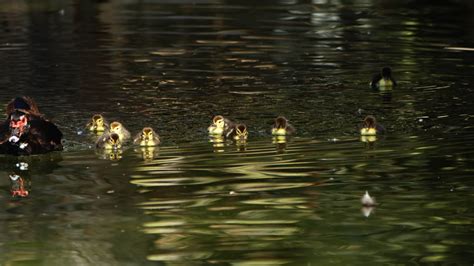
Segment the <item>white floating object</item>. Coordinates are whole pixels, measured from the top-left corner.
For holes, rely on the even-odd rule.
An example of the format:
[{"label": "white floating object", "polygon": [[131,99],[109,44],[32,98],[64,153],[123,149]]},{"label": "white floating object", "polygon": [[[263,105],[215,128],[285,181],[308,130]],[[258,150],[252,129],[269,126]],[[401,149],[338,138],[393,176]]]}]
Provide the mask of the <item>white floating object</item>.
[{"label": "white floating object", "polygon": [[369,191],[365,191],[365,193],[361,199],[361,202],[363,206],[368,206],[366,207],[374,206],[376,205],[375,198],[371,197],[368,192]]}]

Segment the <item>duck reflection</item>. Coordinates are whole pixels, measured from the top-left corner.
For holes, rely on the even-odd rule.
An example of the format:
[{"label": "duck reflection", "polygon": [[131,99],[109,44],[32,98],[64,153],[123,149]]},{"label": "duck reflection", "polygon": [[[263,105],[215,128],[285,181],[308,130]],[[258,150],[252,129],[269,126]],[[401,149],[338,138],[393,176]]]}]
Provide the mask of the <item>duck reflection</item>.
[{"label": "duck reflection", "polygon": [[16,174],[11,174],[9,175],[10,183],[10,189],[12,197],[19,197],[23,198],[28,197],[29,193],[31,189],[31,180]]}]

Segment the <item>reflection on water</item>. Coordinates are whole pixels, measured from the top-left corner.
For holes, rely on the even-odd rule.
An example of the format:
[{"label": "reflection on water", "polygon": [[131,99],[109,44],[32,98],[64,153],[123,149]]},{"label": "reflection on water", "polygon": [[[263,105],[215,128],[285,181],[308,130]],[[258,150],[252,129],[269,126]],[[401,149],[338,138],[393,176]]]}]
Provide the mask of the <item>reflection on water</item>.
[{"label": "reflection on water", "polygon": [[[168,265],[216,264],[233,265],[405,264],[410,263],[472,264],[472,159],[472,120],[473,22],[471,1],[437,1],[437,6],[420,1],[219,1],[84,1],[0,1],[0,72],[0,113],[9,99],[22,94],[36,98],[43,112],[63,130],[66,140],[64,152],[30,157],[0,156],[0,220],[0,264],[67,265],[153,265],[158,262]],[[146,125],[158,130],[162,142],[159,148],[124,147],[112,152],[95,150],[94,138],[84,134],[84,125],[94,113],[102,113],[108,121],[120,121],[135,135]],[[245,123],[251,132],[245,143],[208,138],[206,129],[211,118],[219,113]],[[389,64],[399,85],[389,91],[373,91],[369,86],[371,75]],[[289,118],[299,132],[292,139],[270,137],[272,120],[281,114]],[[366,115],[374,115],[387,128],[386,136],[359,137],[357,126]],[[376,208],[361,208],[360,197],[366,189],[379,201]]]}]

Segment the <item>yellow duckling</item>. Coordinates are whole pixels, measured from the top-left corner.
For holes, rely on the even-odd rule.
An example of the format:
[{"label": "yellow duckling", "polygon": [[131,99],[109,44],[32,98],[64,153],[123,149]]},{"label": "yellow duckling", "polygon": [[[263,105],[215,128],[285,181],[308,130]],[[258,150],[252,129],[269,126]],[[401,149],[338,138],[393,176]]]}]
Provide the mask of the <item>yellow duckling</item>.
[{"label": "yellow duckling", "polygon": [[294,134],[295,130],[296,131],[294,127],[290,124],[286,118],[282,116],[278,116],[275,120],[272,129],[272,135],[275,136],[286,136]]},{"label": "yellow duckling", "polygon": [[391,90],[393,86],[394,88],[397,84],[393,77],[392,76],[392,72],[390,67],[383,67],[380,73],[374,75],[370,85],[372,89],[387,90]]},{"label": "yellow duckling", "polygon": [[117,133],[120,138],[121,142],[124,142],[130,139],[130,136],[131,138],[129,131],[119,122],[115,121],[110,124],[110,133]]},{"label": "yellow duckling", "polygon": [[114,150],[121,149],[122,145],[122,143],[121,139],[118,134],[114,133],[107,133],[105,134],[104,134],[100,137],[99,138],[96,143],[96,147],[99,148],[107,150]]},{"label": "yellow duckling", "polygon": [[362,205],[367,207],[371,207],[376,205],[375,198],[371,197],[368,192],[369,191],[365,191],[365,194],[362,196],[361,201]]},{"label": "yellow duckling", "polygon": [[156,146],[160,144],[160,139],[158,134],[150,127],[146,127],[142,129],[142,130],[134,139],[134,144],[144,147],[149,147]]},{"label": "yellow duckling", "polygon": [[376,120],[374,116],[368,115],[364,120],[363,126],[361,127],[360,132],[361,136],[374,136],[378,134],[376,133],[381,133],[382,135],[385,131],[385,128],[381,125],[377,124]]},{"label": "yellow duckling", "polygon": [[220,115],[218,115],[213,118],[213,122],[212,123],[208,128],[208,132],[210,136],[227,136],[232,129],[234,124],[234,123]]},{"label": "yellow duckling", "polygon": [[99,114],[96,114],[92,116],[91,120],[87,125],[87,127],[89,131],[99,133],[108,130],[108,125],[105,120],[103,116]]}]

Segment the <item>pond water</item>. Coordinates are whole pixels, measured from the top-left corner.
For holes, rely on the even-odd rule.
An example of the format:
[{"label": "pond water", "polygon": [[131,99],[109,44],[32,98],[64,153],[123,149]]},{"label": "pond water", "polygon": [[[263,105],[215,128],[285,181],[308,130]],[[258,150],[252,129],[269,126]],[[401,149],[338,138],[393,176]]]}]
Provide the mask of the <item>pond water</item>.
[{"label": "pond water", "polygon": [[[473,59],[474,35],[473,5],[468,1],[411,1],[331,0],[232,1],[216,0],[112,1],[0,1],[0,112],[4,114],[4,104],[19,94],[35,97],[43,113],[60,127],[66,137],[64,152],[28,157],[0,156],[0,265],[345,265],[420,264],[429,263],[471,265],[474,261],[473,241],[474,203]],[[121,120],[134,134],[147,125],[157,129],[163,144],[152,151],[126,146],[119,155],[96,152],[91,137],[84,133],[85,122],[96,112],[111,120]],[[245,145],[209,143],[206,128],[217,113],[248,124],[250,135]],[[361,142],[356,127],[367,114],[374,114],[389,132],[372,143]],[[297,135],[285,143],[273,143],[269,126],[277,115],[285,115],[297,127]],[[400,86],[384,94],[368,89],[371,76],[386,65],[390,65]],[[366,190],[377,199],[377,207],[363,209],[359,200]]]}]

